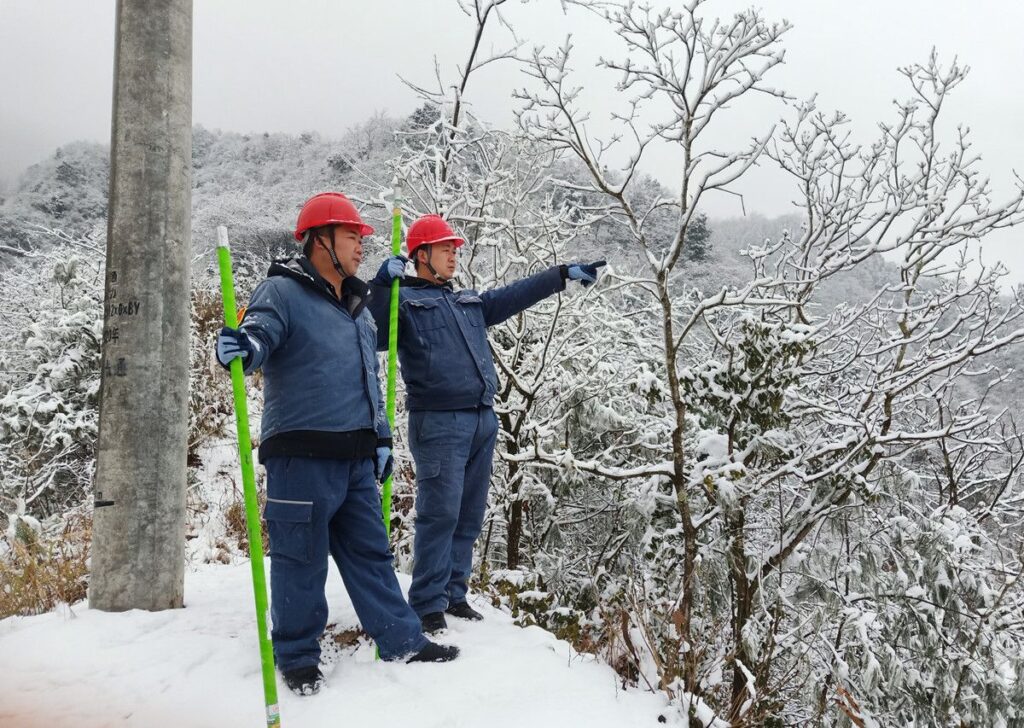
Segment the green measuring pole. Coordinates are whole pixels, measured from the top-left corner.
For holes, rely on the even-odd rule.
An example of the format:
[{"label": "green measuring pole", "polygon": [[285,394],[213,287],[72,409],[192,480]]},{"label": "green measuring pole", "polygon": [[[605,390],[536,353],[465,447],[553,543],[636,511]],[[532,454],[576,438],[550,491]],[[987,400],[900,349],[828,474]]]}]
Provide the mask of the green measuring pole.
[{"label": "green measuring pole", "polygon": [[[269,631],[267,627],[268,604],[258,501],[256,491],[242,359],[238,357],[231,361],[230,370],[232,382],[249,545],[265,700],[267,728],[280,728],[281,724],[277,696],[274,660]],[[217,229],[219,266],[225,321],[225,326],[234,329],[238,327],[230,251],[226,227],[220,225]]]},{"label": "green measuring pole", "polygon": [[[393,436],[395,432],[395,414],[397,355],[397,339],[399,300],[399,279],[392,280],[389,317],[389,335],[386,400],[386,408],[388,420]],[[399,182],[396,177],[393,183],[392,255],[399,255],[401,251],[401,224],[402,220],[401,201],[401,190]],[[392,484],[393,476],[389,476],[383,485],[382,500],[382,512],[386,532],[390,537],[392,493]]]}]

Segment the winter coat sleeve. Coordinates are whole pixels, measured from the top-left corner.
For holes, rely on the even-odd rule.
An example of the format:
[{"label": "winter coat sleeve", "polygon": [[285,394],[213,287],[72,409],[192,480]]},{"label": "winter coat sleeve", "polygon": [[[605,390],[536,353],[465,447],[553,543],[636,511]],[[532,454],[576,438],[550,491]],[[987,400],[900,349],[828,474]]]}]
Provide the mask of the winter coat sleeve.
[{"label": "winter coat sleeve", "polygon": [[390,308],[391,286],[390,282],[379,280],[379,276],[370,281],[371,293],[367,306],[375,322],[377,329],[377,351],[384,351],[388,350],[388,335],[390,320]]},{"label": "winter coat sleeve", "polygon": [[556,266],[497,289],[484,292],[480,295],[483,307],[485,325],[489,327],[500,323],[549,296],[565,289],[565,277],[564,266]]},{"label": "winter coat sleeve", "polygon": [[246,333],[254,343],[253,353],[244,370],[247,374],[260,369],[268,356],[287,338],[289,325],[288,318],[288,309],[272,279],[261,283],[254,292],[245,313],[240,329]]}]

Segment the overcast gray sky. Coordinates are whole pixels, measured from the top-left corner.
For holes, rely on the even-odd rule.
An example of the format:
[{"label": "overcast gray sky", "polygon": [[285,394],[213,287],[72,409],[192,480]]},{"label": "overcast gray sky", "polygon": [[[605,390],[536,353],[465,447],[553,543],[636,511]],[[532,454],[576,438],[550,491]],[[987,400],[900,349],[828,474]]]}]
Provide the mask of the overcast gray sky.
[{"label": "overcast gray sky", "polygon": [[[389,0],[385,2],[342,2],[338,0],[194,0],[194,121],[207,127],[246,132],[315,130],[332,137],[376,111],[407,115],[418,103],[413,93],[398,80],[398,73],[422,85],[432,83],[434,56],[447,78],[467,53],[473,26],[453,0]],[[773,83],[801,99],[817,92],[819,107],[841,109],[851,116],[860,141],[870,141],[877,121],[892,117],[892,99],[907,95],[898,67],[925,59],[933,45],[946,60],[955,55],[973,70],[949,106],[949,119],[968,123],[998,200],[1013,193],[1012,170],[1024,171],[1024,96],[1019,91],[1024,48],[1018,36],[1024,24],[1024,3],[1002,0],[967,3],[962,0],[777,0],[760,4],[769,19],[787,18],[795,27],[785,36],[786,64],[772,73]],[[27,166],[50,155],[58,145],[77,139],[109,141],[115,0],[0,0],[0,181],[10,181]],[[613,102],[608,79],[589,67],[599,51],[610,55],[613,47],[599,21],[577,11],[565,17],[557,0],[513,1],[503,6],[504,15],[527,45],[556,44],[572,31],[579,55],[575,64],[587,86],[589,103],[598,111]],[[522,83],[512,65],[494,65],[481,72],[467,92],[479,117],[498,125],[510,123],[511,90]],[[773,215],[789,211],[792,190],[768,170],[751,175],[742,187],[747,210]],[[741,141],[770,125],[783,112],[760,105],[739,106],[721,128],[719,139]],[[1017,281],[1024,281],[1024,251],[1015,232],[994,240],[990,254],[1008,262]],[[671,184],[675,162],[670,154],[651,161],[650,172]],[[711,202],[711,215],[740,214],[738,200],[725,195]],[[726,15],[751,3],[734,0],[710,0],[706,13]],[[507,46],[509,33],[495,26],[485,44]]]}]

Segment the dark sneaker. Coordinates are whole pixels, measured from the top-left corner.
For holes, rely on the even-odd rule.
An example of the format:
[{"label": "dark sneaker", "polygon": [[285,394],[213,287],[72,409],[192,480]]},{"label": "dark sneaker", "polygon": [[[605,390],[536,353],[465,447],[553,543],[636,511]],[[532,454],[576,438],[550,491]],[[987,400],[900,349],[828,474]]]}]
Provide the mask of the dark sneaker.
[{"label": "dark sneaker", "polygon": [[435,634],[447,628],[447,624],[443,612],[435,612],[424,615],[420,618],[422,630],[425,634]]},{"label": "dark sneaker", "polygon": [[318,693],[324,682],[324,678],[318,667],[314,665],[294,669],[283,673],[284,680],[288,688],[297,695],[304,696],[309,696]]},{"label": "dark sneaker", "polygon": [[427,645],[406,660],[407,663],[426,662],[448,662],[453,660],[459,655],[459,648],[453,645],[443,645],[428,641]]},{"label": "dark sneaker", "polygon": [[446,613],[457,618],[473,621],[478,621],[483,620],[483,615],[476,611],[466,602],[462,602],[455,604],[450,604],[446,610]]}]

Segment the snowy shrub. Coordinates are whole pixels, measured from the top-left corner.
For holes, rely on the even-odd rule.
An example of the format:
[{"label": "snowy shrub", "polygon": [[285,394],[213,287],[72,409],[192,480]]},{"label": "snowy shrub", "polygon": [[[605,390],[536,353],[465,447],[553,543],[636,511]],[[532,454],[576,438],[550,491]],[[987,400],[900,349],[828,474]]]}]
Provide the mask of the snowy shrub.
[{"label": "snowy shrub", "polygon": [[[225,535],[237,544],[238,551],[248,558],[250,554],[248,526],[246,516],[244,496],[236,491],[235,496],[223,511],[223,515],[225,526]],[[260,517],[261,544],[264,555],[269,552],[269,540],[267,527],[265,519]],[[257,494],[259,512],[262,514],[266,504],[266,492],[261,490]]]},{"label": "snowy shrub", "polygon": [[858,699],[866,725],[992,725],[1012,719],[1020,708],[1021,689],[1018,678],[1024,668],[1020,630],[1014,623],[1020,615],[1020,596],[1014,594],[1017,579],[994,566],[988,555],[999,547],[969,512],[957,506],[944,506],[931,510],[914,503],[893,503],[879,515],[865,513],[868,538],[862,538],[838,564],[827,554],[815,554],[810,558],[841,569],[844,579],[841,590],[833,593],[835,582],[819,581],[841,616],[836,628],[816,634],[814,654],[823,657],[830,647],[838,664],[817,667],[834,675],[821,686],[820,697],[825,699],[832,684]]},{"label": "snowy shrub", "polygon": [[216,361],[213,354],[216,338],[224,323],[224,311],[219,290],[215,291],[207,288],[195,288],[191,298],[191,323],[189,415],[189,464],[193,466],[199,465],[198,447],[211,438],[231,431],[234,426],[234,405],[230,379]]},{"label": "snowy shrub", "polygon": [[[85,261],[76,250],[64,249],[57,255],[28,261],[5,270],[0,285],[8,291],[20,291],[23,295],[4,304],[21,309],[5,319],[3,337],[9,387],[0,398],[0,460],[4,464],[0,496],[9,499],[24,499],[32,513],[45,517],[82,504],[90,494],[97,425],[97,403],[102,325],[102,269]],[[21,306],[25,300],[33,300],[33,306]]]},{"label": "snowy shrub", "polygon": [[51,610],[59,603],[72,604],[85,598],[88,580],[88,562],[91,522],[88,518],[72,514],[65,518],[52,519],[52,527],[31,528],[24,526],[25,517],[14,515],[9,519],[13,527],[8,529],[5,549],[0,552],[0,619],[13,615],[39,614]]}]

